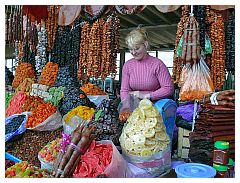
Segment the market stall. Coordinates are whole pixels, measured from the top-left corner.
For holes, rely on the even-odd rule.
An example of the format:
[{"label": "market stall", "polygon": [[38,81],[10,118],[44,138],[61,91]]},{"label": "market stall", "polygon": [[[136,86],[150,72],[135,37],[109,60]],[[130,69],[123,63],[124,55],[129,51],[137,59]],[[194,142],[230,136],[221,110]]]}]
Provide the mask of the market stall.
[{"label": "market stall", "polygon": [[[16,5],[6,7],[5,15],[6,31],[5,45],[14,47],[14,66],[10,70],[5,66],[5,160],[5,178],[21,177],[42,178],[52,177],[85,178],[107,177],[111,178],[168,177],[234,177],[235,143],[235,93],[234,89],[235,55],[235,23],[234,6],[210,6],[206,5],[178,6],[120,5],[89,6],[85,5],[77,6],[59,5]],[[179,21],[175,26],[174,38],[167,43],[165,36],[171,35],[170,30],[159,31],[155,34],[152,28],[167,28],[161,25],[148,25],[151,49],[171,48],[174,50],[172,78],[175,84],[175,94],[180,93],[173,99],[162,99],[156,102],[146,99],[141,99],[131,96],[128,100],[128,113],[124,116],[124,102],[116,95],[112,96],[105,86],[108,80],[113,81],[117,74],[117,68],[120,67],[120,73],[124,63],[122,58],[119,67],[116,62],[118,53],[125,54],[126,46],[124,39],[127,28],[126,21],[132,24],[131,29],[139,24],[130,18],[135,16],[152,24],[157,20],[150,21],[148,17],[152,12],[156,14],[165,22],[169,22],[162,14],[169,13],[174,21]],[[182,169],[202,169],[205,173],[186,175]],[[161,41],[154,39],[160,37]],[[121,122],[124,117],[126,122]],[[182,132],[187,131],[188,135]]]}]

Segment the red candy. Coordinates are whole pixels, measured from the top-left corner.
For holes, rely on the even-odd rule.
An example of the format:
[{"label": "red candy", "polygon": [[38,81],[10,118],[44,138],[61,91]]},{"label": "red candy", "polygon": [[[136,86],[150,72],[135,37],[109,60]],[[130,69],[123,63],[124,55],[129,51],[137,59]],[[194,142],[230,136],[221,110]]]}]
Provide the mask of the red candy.
[{"label": "red candy", "polygon": [[96,144],[96,142],[94,140],[85,154],[81,156],[81,160],[77,167],[76,167],[73,177],[78,178],[94,178],[103,173],[107,167],[111,162],[112,158],[112,145],[110,144]]}]

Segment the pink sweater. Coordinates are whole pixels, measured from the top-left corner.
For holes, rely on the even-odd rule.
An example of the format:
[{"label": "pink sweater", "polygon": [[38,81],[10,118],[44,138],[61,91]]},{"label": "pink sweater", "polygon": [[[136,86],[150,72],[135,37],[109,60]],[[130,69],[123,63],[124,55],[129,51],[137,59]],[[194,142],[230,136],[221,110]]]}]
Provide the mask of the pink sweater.
[{"label": "pink sweater", "polygon": [[134,59],[134,58],[129,60],[129,61],[124,64],[122,72],[121,95],[121,100],[125,99],[129,94],[129,92],[134,91],[139,91],[145,93],[150,93],[151,99],[154,101],[164,98],[167,98],[173,95],[174,91],[174,86],[169,72],[165,64],[159,59],[152,56],[148,55],[146,59],[139,61]]}]

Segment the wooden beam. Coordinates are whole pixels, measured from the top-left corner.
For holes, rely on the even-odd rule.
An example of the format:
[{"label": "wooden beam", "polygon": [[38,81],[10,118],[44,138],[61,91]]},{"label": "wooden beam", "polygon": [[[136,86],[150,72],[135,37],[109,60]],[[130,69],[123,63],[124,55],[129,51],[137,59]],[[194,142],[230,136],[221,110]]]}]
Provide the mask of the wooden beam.
[{"label": "wooden beam", "polygon": [[139,26],[137,25],[139,24],[134,21],[132,21],[134,20],[123,15],[121,15],[120,17],[119,15],[120,21],[121,24],[121,19],[122,19],[136,26]]},{"label": "wooden beam", "polygon": [[155,25],[155,23],[153,21],[142,14],[136,14],[136,16],[151,24]]},{"label": "wooden beam", "polygon": [[146,8],[152,13],[154,14],[161,19],[166,23],[170,25],[171,23],[171,21],[170,21],[162,15],[160,14],[163,14],[159,11],[153,6],[147,6]]},{"label": "wooden beam", "polygon": [[[176,27],[179,25],[177,24],[173,24],[167,25],[169,24],[166,24],[162,25],[156,25],[148,26],[144,26],[144,29],[149,29],[147,30],[152,29],[167,28],[172,27]],[[130,32],[132,30],[137,28],[137,26],[135,27],[126,28],[122,29],[120,28],[119,32],[120,30],[120,32],[129,31]]]}]

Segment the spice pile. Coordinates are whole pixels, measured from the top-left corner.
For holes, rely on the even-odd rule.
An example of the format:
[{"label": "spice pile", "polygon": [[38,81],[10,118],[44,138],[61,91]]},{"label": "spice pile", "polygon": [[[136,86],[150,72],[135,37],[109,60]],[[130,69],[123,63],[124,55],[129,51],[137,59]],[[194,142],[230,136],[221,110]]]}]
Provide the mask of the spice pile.
[{"label": "spice pile", "polygon": [[21,109],[22,107],[22,112],[27,111],[35,111],[39,105],[44,103],[43,99],[37,96],[29,96],[24,102],[24,104],[23,102]]},{"label": "spice pile", "polygon": [[[95,108],[94,104],[87,98],[86,94],[77,88],[75,87],[66,87],[64,91],[64,97],[62,103],[62,104],[59,108],[61,114],[64,115],[66,114],[74,108],[75,108],[81,105],[90,107]],[[80,95],[82,96],[81,98],[79,97]]]},{"label": "spice pile", "polygon": [[32,114],[29,115],[26,123],[26,128],[33,128],[37,126],[39,124],[43,122],[50,116],[56,112],[56,107],[49,103],[42,103],[44,104],[40,104],[36,109],[36,110],[33,111]]},{"label": "spice pile", "polygon": [[17,141],[10,142],[6,142],[5,147],[5,151],[17,157],[22,160],[28,161],[28,162],[33,164],[38,167],[40,167],[40,163],[38,159],[38,152],[49,142],[54,140],[58,137],[61,138],[61,134],[63,130],[63,128],[61,128],[54,131],[32,131],[28,130],[23,134],[22,138]]},{"label": "spice pile", "polygon": [[66,124],[71,120],[73,116],[78,116],[82,118],[83,120],[87,120],[90,119],[90,118],[93,114],[94,113],[94,109],[92,108],[90,108],[86,106],[79,106],[75,108],[68,112],[66,118],[65,117],[65,122]]},{"label": "spice pile", "polygon": [[62,86],[64,87],[69,86],[73,87],[74,86],[78,87],[79,85],[79,84],[76,77],[73,77],[73,74],[72,74],[69,66],[64,66],[66,67],[60,67],[58,73],[57,78],[55,84],[56,87]]},{"label": "spice pile", "polygon": [[58,72],[58,64],[52,62],[48,62],[44,68],[43,68],[40,78],[39,83],[45,85],[50,86],[50,87],[54,86]]},{"label": "spice pile", "polygon": [[85,84],[81,87],[79,88],[87,95],[105,95],[107,94],[103,91],[97,86],[89,82],[90,83]]},{"label": "spice pile", "polygon": [[12,85],[13,88],[16,88],[23,82],[25,78],[31,78],[35,80],[35,73],[31,64],[27,63],[20,63],[17,67],[14,79]]}]

